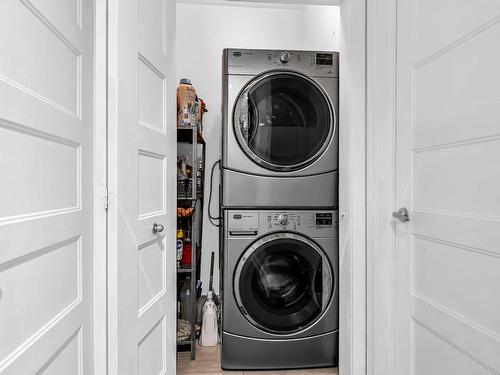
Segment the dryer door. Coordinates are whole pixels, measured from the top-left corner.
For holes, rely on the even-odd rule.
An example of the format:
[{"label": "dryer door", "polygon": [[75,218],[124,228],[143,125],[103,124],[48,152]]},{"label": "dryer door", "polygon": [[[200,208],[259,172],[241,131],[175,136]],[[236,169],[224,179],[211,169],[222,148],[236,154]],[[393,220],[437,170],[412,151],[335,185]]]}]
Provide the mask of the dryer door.
[{"label": "dryer door", "polygon": [[255,162],[267,169],[275,171],[292,171],[306,167],[320,157],[327,147],[335,131],[335,114],[329,99],[321,87],[311,79],[301,74],[288,71],[273,71],[258,77],[250,82],[248,86],[241,91],[235,105],[233,115],[233,125],[239,144],[246,154]]},{"label": "dryer door", "polygon": [[241,258],[235,271],[234,288],[237,303],[244,316],[255,326],[267,332],[279,334],[289,334],[302,331],[316,322],[324,313],[330,302],[334,286],[334,280],[331,266],[325,254],[314,242],[302,236],[292,233],[279,233],[269,235],[258,240],[247,249]]}]

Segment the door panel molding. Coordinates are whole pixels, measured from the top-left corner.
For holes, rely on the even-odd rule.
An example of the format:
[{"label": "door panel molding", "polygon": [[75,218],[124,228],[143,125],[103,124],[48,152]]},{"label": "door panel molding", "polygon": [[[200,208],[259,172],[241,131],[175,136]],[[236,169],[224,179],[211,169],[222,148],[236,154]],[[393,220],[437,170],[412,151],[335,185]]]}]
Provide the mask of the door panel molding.
[{"label": "door panel molding", "polygon": [[47,370],[65,373],[92,374],[93,343],[93,234],[92,230],[93,126],[93,73],[92,2],[83,3],[76,18],[71,10],[52,2],[37,3],[26,0],[19,1],[6,0],[0,3],[0,41],[2,57],[0,61],[0,125],[2,158],[0,164],[2,179],[0,233],[2,248],[0,259],[0,281],[1,289],[0,329],[2,336],[0,343],[0,374],[32,374]]},{"label": "door panel molding", "polygon": [[[110,199],[108,222],[108,286],[108,333],[109,375],[136,375],[145,373],[174,374],[176,366],[176,209],[176,132],[174,43],[175,31],[175,0],[108,0],[109,37],[108,42],[108,111],[109,141],[108,162]],[[153,232],[154,224],[163,224],[166,231],[159,233]]]},{"label": "door panel molding", "polygon": [[[497,50],[488,46],[496,40],[490,32],[497,35],[500,7],[491,1],[484,8],[476,4],[462,3],[453,11],[445,1],[399,1],[387,0],[385,5],[369,6],[368,81],[368,161],[368,207],[373,210],[368,216],[368,374],[394,374],[396,364],[402,373],[406,364],[419,373],[451,373],[456,363],[463,364],[455,370],[496,375],[500,368],[498,357],[500,338],[497,331],[498,321],[493,314],[494,309],[480,309],[497,299],[489,295],[493,292],[494,263],[498,262],[498,210],[496,204],[484,205],[487,195],[491,194],[481,182],[474,186],[475,181],[484,180],[496,185],[496,177],[486,174],[488,162],[483,160],[494,148],[485,145],[498,140],[498,131],[491,121],[498,105],[494,95],[498,74],[493,75],[488,63],[500,58]],[[456,158],[471,161],[470,152],[478,159],[462,186],[449,190],[449,196],[437,186],[447,172],[451,180],[459,175]],[[401,178],[396,179],[396,167],[409,148],[412,160],[404,165],[414,170],[405,186]],[[462,275],[460,280],[470,286],[480,283],[484,287],[474,287],[475,293],[457,298],[453,280],[454,271]],[[402,205],[410,208],[410,225],[391,222],[390,213]],[[411,252],[400,264],[395,259],[405,247],[396,250],[396,243],[403,243],[408,236],[412,237]],[[396,295],[410,290],[407,302],[413,301],[412,307],[396,305]],[[457,200],[467,193],[477,205]],[[408,328],[409,340],[394,344]],[[413,274],[397,269],[402,263],[410,267]],[[433,175],[432,171],[438,174],[431,187],[425,184]],[[433,28],[441,32],[428,44]],[[396,47],[398,41],[407,49],[404,55]],[[405,142],[396,144],[396,137],[406,136]],[[396,94],[405,96],[399,99],[399,106],[396,112]],[[396,77],[404,82],[396,91]],[[415,349],[404,355],[406,345]],[[406,311],[409,319],[402,318],[401,311]],[[397,20],[397,11],[406,18]],[[396,284],[396,278],[409,279]],[[471,293],[465,286],[461,293]],[[425,15],[432,7],[432,16]],[[439,263],[448,256],[447,263]],[[407,187],[396,189],[397,184]],[[396,59],[396,51],[402,54]]]}]

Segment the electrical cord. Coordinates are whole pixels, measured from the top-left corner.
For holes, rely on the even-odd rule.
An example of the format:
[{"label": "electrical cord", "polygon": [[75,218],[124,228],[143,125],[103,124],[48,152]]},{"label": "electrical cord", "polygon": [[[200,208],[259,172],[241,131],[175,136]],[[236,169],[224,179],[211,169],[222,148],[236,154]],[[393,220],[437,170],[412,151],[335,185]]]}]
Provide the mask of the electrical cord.
[{"label": "electrical cord", "polygon": [[[212,199],[213,183],[213,176],[215,168],[218,163],[219,165],[221,161],[219,158],[213,165],[211,170],[210,185],[209,199],[208,206],[208,214],[211,224],[217,227],[220,227],[220,222],[221,218],[219,212],[219,216],[216,217],[211,215],[211,203]],[[219,220],[216,223],[215,220]]]}]

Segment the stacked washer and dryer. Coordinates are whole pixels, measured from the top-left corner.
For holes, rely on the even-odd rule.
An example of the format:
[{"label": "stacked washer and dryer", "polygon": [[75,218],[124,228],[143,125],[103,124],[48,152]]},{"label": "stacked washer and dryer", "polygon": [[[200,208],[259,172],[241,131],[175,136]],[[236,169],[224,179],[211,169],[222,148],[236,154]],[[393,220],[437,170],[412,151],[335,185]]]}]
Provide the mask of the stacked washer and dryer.
[{"label": "stacked washer and dryer", "polygon": [[339,55],[333,52],[226,49],[223,55],[223,116],[221,208],[223,222],[221,228],[222,343],[221,360],[223,369],[278,369],[336,366],[338,359],[338,166],[338,91]]}]

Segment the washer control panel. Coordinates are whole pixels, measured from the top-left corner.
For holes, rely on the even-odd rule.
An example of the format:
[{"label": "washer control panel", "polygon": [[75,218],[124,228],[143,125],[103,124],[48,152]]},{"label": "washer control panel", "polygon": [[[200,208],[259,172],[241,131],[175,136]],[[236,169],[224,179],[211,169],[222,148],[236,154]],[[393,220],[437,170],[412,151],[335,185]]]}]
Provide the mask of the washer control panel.
[{"label": "washer control panel", "polygon": [[315,222],[316,226],[332,226],[333,224],[333,214],[331,213],[317,213],[315,216]]},{"label": "washer control panel", "polygon": [[338,212],[331,210],[305,211],[299,210],[289,211],[261,210],[263,211],[251,210],[231,210],[226,212],[226,225],[225,235],[230,237],[243,236],[261,236],[269,232],[284,231],[298,232],[312,237],[325,238],[331,237],[336,238],[338,235]]},{"label": "washer control panel", "polygon": [[280,58],[280,62],[284,64],[288,63],[290,60],[291,56],[290,52],[286,51],[285,51],[281,53]]}]

